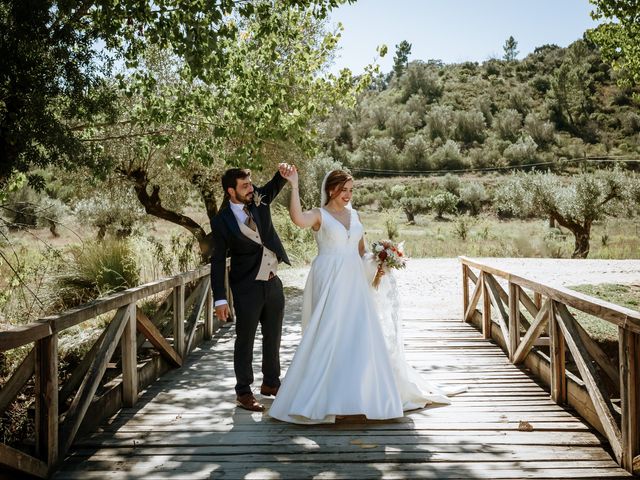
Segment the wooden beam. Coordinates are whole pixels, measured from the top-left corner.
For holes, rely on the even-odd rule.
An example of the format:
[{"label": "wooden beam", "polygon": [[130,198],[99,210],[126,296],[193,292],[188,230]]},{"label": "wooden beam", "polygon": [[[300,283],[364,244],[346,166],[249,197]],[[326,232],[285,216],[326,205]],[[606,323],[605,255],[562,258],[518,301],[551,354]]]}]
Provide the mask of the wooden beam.
[{"label": "wooden beam", "polygon": [[463,321],[467,321],[468,315],[467,315],[469,304],[469,287],[468,283],[469,279],[468,273],[469,267],[463,264],[462,265],[462,282],[463,310],[464,314]]},{"label": "wooden beam", "polygon": [[476,287],[473,292],[470,300],[468,303],[467,308],[464,312],[464,322],[468,322],[471,314],[475,309],[480,297],[480,295],[483,289],[483,281],[481,276],[479,281],[476,285]]},{"label": "wooden beam", "polygon": [[58,434],[58,334],[52,334],[51,336],[38,340],[35,347],[35,388],[36,410],[35,427],[36,455],[50,467],[57,464],[59,455]]},{"label": "wooden beam", "polygon": [[4,413],[6,409],[12,402],[27,382],[32,376],[35,370],[35,348],[32,348],[10,378],[6,382],[0,391],[0,414]]},{"label": "wooden beam", "polygon": [[483,305],[482,316],[482,331],[484,339],[490,339],[491,337],[492,322],[491,315],[491,301],[489,291],[487,284],[485,280],[485,273],[481,272],[479,281],[478,288],[482,288]]},{"label": "wooden beam", "polygon": [[469,267],[467,271],[468,275],[468,278],[473,284],[477,284],[478,282],[479,277],[475,275],[473,271],[472,271]]},{"label": "wooden beam", "polygon": [[136,333],[136,312],[137,308],[135,302],[127,307],[125,326],[120,341],[122,357],[122,374],[123,378],[122,387],[123,402],[124,406],[129,407],[134,406],[138,398],[137,350]]},{"label": "wooden beam", "polygon": [[551,303],[548,314],[549,322],[549,334],[551,343],[550,352],[551,381],[550,383],[552,399],[559,404],[565,404],[567,400],[566,363],[565,342],[565,338],[559,324],[556,314],[557,305],[555,301]]},{"label": "wooden beam", "polygon": [[214,319],[214,314],[213,297],[210,283],[209,281],[209,286],[206,291],[205,306],[204,340],[208,341],[211,339],[215,330]]},{"label": "wooden beam", "polygon": [[542,296],[540,293],[536,292],[534,292],[534,302],[535,306],[539,309],[541,307],[542,303]]},{"label": "wooden beam", "polygon": [[[488,287],[492,295],[490,295],[491,301],[498,311],[498,324],[502,331],[503,336],[508,342],[509,336],[509,330],[507,324],[509,318],[505,309],[498,291],[497,282],[490,274],[484,273],[484,280]],[[509,357],[513,353],[509,351]]]},{"label": "wooden beam", "polygon": [[57,332],[65,329],[84,321],[120,308],[150,296],[172,288],[201,278],[210,274],[210,265],[205,265],[195,270],[177,275],[172,277],[161,279],[117,293],[108,296],[80,306],[57,315],[51,316],[44,319],[50,323],[53,332]]},{"label": "wooden beam", "polygon": [[36,341],[51,335],[52,331],[48,322],[44,321],[37,321],[39,322],[30,323],[25,325],[13,327],[8,330],[0,332],[0,352],[2,352],[16,348]]},{"label": "wooden beam", "polygon": [[0,443],[0,464],[21,473],[26,473],[33,476],[41,478],[47,478],[49,469],[46,463],[27,454],[4,444]]},{"label": "wooden beam", "polygon": [[184,302],[185,298],[184,293],[184,284],[175,286],[173,293],[174,297],[173,302],[173,327],[174,349],[183,360],[185,358],[184,325]]},{"label": "wooden beam", "polygon": [[209,288],[210,277],[205,277],[198,286],[197,290],[198,292],[198,296],[195,301],[194,308],[187,322],[189,328],[188,335],[186,339],[185,354],[188,355],[192,350],[198,319],[202,312],[206,299],[206,293]]},{"label": "wooden beam", "polygon": [[554,287],[510,273],[495,267],[474,260],[466,257],[459,257],[464,264],[503,278],[507,280],[551,298],[558,302],[577,309],[628,329],[636,333],[640,333],[640,312],[624,307],[562,287]]},{"label": "wooden beam", "polygon": [[509,344],[510,360],[513,362],[516,351],[520,342],[520,313],[519,308],[520,298],[519,300],[521,290],[519,286],[510,282],[509,285],[509,300],[508,304],[509,308],[509,340],[508,338]]},{"label": "wooden beam", "polygon": [[601,389],[602,382],[596,369],[589,360],[588,351],[582,341],[575,325],[576,321],[565,306],[557,303],[557,322],[564,335],[566,343],[572,355],[587,390],[604,428],[616,460],[620,463],[622,459],[622,443],[621,432],[610,409],[610,400],[603,395]]},{"label": "wooden beam", "polygon": [[85,377],[88,370],[95,356],[97,351],[103,340],[108,330],[105,328],[101,334],[79,364],[78,364],[60,390],[59,395],[59,405],[62,410],[67,400],[71,395],[79,386]]},{"label": "wooden beam", "polygon": [[141,309],[136,309],[136,322],[137,328],[150,342],[166,360],[176,367],[180,367],[183,363],[181,358],[157,328]]},{"label": "wooden beam", "polygon": [[592,359],[595,360],[605,373],[612,381],[617,388],[620,389],[620,376],[618,366],[614,366],[610,358],[602,349],[591,337],[581,325],[578,321],[574,322],[574,323],[580,337],[584,345]]},{"label": "wooden beam", "polygon": [[549,299],[540,309],[531,326],[527,331],[516,351],[513,358],[513,363],[518,364],[522,362],[528,354],[538,338],[548,321],[548,314],[551,302]]},{"label": "wooden beam", "polygon": [[[525,293],[521,287],[520,289],[520,301],[526,309],[531,315],[531,316],[535,318],[537,316],[540,306],[530,299],[530,297]],[[534,295],[541,297],[538,293],[534,292]]]},{"label": "wooden beam", "polygon": [[62,426],[61,439],[63,443],[61,454],[65,455],[73,442],[87,410],[106,370],[109,361],[128,322],[128,305],[119,308],[110,324],[106,327],[108,331],[99,347],[88,371],[74,398],[70,407],[65,416]]},{"label": "wooden beam", "polygon": [[622,466],[629,472],[634,473],[634,460],[640,453],[640,343],[640,336],[620,327],[619,332],[619,352],[620,390],[622,417],[621,423],[622,443]]}]

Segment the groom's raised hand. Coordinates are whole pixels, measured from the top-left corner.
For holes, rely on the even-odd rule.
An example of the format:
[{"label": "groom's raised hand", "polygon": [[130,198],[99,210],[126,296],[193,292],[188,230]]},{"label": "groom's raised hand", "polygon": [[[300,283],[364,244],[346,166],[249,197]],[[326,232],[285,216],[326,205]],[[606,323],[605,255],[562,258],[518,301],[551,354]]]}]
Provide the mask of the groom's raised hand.
[{"label": "groom's raised hand", "polygon": [[296,166],[291,164],[281,163],[279,166],[279,171],[282,177],[289,181],[293,186],[297,186],[298,180],[298,174]]}]

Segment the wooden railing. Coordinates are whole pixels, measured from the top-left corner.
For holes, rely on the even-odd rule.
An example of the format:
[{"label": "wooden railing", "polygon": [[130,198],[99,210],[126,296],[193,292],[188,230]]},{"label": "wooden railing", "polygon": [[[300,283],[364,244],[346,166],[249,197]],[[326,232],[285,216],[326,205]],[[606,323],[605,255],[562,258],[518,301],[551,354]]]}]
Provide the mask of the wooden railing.
[{"label": "wooden railing", "polygon": [[[134,406],[139,392],[171,367],[180,367],[193,348],[202,338],[210,339],[219,325],[214,318],[210,285],[210,266],[205,266],[196,270],[129,289],[27,325],[0,332],[0,353],[34,343],[29,353],[0,390],[0,415],[13,402],[31,378],[35,375],[35,442],[31,454],[0,442],[0,468],[17,471],[44,478],[48,477],[65,456],[79,432],[92,430],[105,418],[116,412],[123,406]],[[62,385],[59,381],[58,340],[62,331],[111,312],[115,312],[98,339]],[[164,294],[164,300],[156,312],[148,316],[137,305],[140,301]],[[138,363],[138,350],[145,349],[145,361]],[[199,321],[204,309],[204,323]],[[109,378],[104,378],[109,367]]]},{"label": "wooden railing", "polygon": [[[626,308],[561,287],[552,287],[465,257],[461,257],[462,267],[464,321],[475,324],[487,339],[492,338],[502,347],[513,364],[523,363],[547,385],[555,402],[571,406],[587,421],[607,438],[617,462],[629,472],[640,473],[640,312]],[[619,360],[615,363],[589,335],[572,314],[570,308],[598,318],[617,326]],[[501,285],[497,278],[503,279],[506,289]]]}]

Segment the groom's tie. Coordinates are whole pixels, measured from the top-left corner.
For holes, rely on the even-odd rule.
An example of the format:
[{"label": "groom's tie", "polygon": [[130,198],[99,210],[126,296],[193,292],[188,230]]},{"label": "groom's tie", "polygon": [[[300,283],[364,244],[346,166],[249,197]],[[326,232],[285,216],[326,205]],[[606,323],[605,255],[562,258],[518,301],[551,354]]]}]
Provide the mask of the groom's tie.
[{"label": "groom's tie", "polygon": [[249,211],[248,207],[245,205],[243,209],[244,213],[248,216],[247,217],[244,223],[244,224],[254,231],[257,231],[257,226],[255,222],[252,217],[251,213]]}]

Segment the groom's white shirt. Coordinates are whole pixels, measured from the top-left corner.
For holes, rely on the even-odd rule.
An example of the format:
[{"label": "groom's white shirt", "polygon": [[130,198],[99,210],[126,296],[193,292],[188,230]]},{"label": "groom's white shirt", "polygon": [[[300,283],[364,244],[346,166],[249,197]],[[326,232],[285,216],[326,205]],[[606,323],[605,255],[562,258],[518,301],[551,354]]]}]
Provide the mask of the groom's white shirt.
[{"label": "groom's white shirt", "polygon": [[[269,279],[270,274],[276,275],[278,262],[276,254],[262,244],[261,238],[259,232],[251,230],[245,223],[248,217],[244,210],[245,205],[241,203],[239,204],[230,201],[229,206],[237,221],[241,231],[247,237],[263,246],[264,251],[259,271],[256,280],[265,281]],[[215,301],[214,306],[217,307],[228,303],[227,300],[221,300]]]}]

